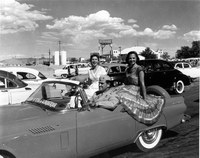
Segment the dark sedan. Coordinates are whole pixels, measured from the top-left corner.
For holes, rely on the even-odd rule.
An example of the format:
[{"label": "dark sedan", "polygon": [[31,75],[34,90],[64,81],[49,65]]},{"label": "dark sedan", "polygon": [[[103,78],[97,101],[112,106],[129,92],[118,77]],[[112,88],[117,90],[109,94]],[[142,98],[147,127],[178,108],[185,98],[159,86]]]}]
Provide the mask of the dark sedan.
[{"label": "dark sedan", "polygon": [[146,86],[154,85],[158,85],[168,90],[175,92],[176,94],[180,94],[184,92],[185,86],[187,86],[191,84],[191,79],[190,77],[185,75],[181,72],[180,71],[175,69],[169,62],[163,60],[155,59],[151,59],[147,60],[140,60],[138,64],[144,67],[145,77],[145,82]]},{"label": "dark sedan", "polygon": [[[144,69],[145,75],[145,85],[148,86],[154,85],[158,85],[164,88],[169,91],[174,93],[179,94],[183,93],[185,86],[187,86],[191,84],[191,79],[190,77],[185,75],[181,72],[173,67],[169,62],[163,60],[155,59],[150,59],[148,60],[140,60],[139,63]],[[124,83],[125,79],[125,74],[126,64],[121,64],[115,63],[117,64],[106,64],[102,65],[106,70],[109,76],[112,78],[114,87],[115,86]]]}]

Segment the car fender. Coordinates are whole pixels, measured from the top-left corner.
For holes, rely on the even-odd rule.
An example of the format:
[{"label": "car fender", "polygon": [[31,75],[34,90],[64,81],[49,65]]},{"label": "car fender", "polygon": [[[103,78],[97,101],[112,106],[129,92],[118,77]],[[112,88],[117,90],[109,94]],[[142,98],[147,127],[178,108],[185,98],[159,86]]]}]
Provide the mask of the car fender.
[{"label": "car fender", "polygon": [[142,133],[151,129],[160,128],[164,130],[167,130],[167,124],[166,119],[164,115],[162,115],[158,121],[154,124],[151,126],[146,125],[141,123],[138,123],[136,124],[137,128],[137,132],[136,132],[137,134],[134,140],[134,144],[136,142],[139,137]]},{"label": "car fender", "polygon": [[157,85],[153,85],[148,87],[147,88],[146,90],[147,94],[152,94],[156,95],[161,96],[164,98],[164,103],[166,103],[166,100],[170,99],[171,97],[167,91],[161,87]]},{"label": "car fender", "polygon": [[[167,122],[164,114],[161,114],[161,115],[157,122],[151,125],[151,126],[138,122],[136,124],[136,130],[137,135],[135,139],[134,138],[134,142],[136,142],[140,135],[145,131],[156,128],[161,128],[165,130],[167,129]],[[167,100],[171,98],[171,97],[166,90],[161,87],[156,85],[148,86],[146,90],[148,94],[152,94],[156,95],[161,96],[164,98],[164,105],[167,101]]]},{"label": "car fender", "polygon": [[184,102],[184,98],[181,96],[179,96],[171,97],[166,90],[159,86],[154,85],[152,86],[147,87],[147,93],[149,94],[153,94],[163,96],[164,100],[164,104],[165,104],[162,112],[163,112],[164,117],[166,118],[165,120],[167,129],[171,128],[181,123],[181,121],[183,117],[184,113],[186,110],[186,106]]},{"label": "car fender", "polygon": [[179,70],[175,70],[179,72],[175,78],[174,77],[174,82],[177,82],[178,80],[182,80],[185,85],[190,85],[191,83],[191,77],[184,74],[180,71]]}]

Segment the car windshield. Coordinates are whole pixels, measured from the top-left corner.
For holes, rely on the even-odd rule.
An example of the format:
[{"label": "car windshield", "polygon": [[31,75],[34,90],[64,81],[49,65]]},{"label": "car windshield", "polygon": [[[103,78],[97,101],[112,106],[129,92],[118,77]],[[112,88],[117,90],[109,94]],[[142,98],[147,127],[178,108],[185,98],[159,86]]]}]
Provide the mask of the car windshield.
[{"label": "car windshield", "polygon": [[78,87],[77,85],[72,83],[54,82],[45,82],[47,83],[43,83],[26,101],[26,102],[30,102],[34,104],[35,105],[39,106],[44,109],[53,110],[59,110],[70,109],[71,107],[75,107],[75,98],[78,97]]}]

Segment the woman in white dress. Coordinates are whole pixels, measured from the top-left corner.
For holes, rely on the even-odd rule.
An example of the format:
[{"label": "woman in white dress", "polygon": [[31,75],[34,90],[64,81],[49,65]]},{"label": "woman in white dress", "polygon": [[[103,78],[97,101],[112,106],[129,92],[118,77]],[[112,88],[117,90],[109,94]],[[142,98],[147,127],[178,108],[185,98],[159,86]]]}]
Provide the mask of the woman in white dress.
[{"label": "woman in white dress", "polygon": [[99,56],[96,54],[92,54],[90,58],[91,68],[88,72],[88,77],[87,81],[88,85],[89,85],[87,89],[85,89],[86,95],[87,93],[88,98],[91,98],[94,93],[99,90],[99,79],[101,75],[106,75],[107,73],[105,69],[101,66],[99,64]]}]

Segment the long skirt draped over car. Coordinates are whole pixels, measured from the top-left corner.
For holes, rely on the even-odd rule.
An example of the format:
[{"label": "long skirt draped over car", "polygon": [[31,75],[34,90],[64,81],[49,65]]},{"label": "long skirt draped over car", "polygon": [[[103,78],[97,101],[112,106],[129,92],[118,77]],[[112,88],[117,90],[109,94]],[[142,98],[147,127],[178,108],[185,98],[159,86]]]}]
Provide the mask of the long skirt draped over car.
[{"label": "long skirt draped over car", "polygon": [[164,106],[164,98],[163,98],[160,96],[158,96],[147,94],[145,101],[140,94],[140,89],[138,86],[132,85],[121,85],[123,86],[116,87],[116,93],[118,94],[120,102],[126,112],[135,119],[140,122],[146,124],[152,124],[156,122],[160,116],[162,112],[162,110]]}]

